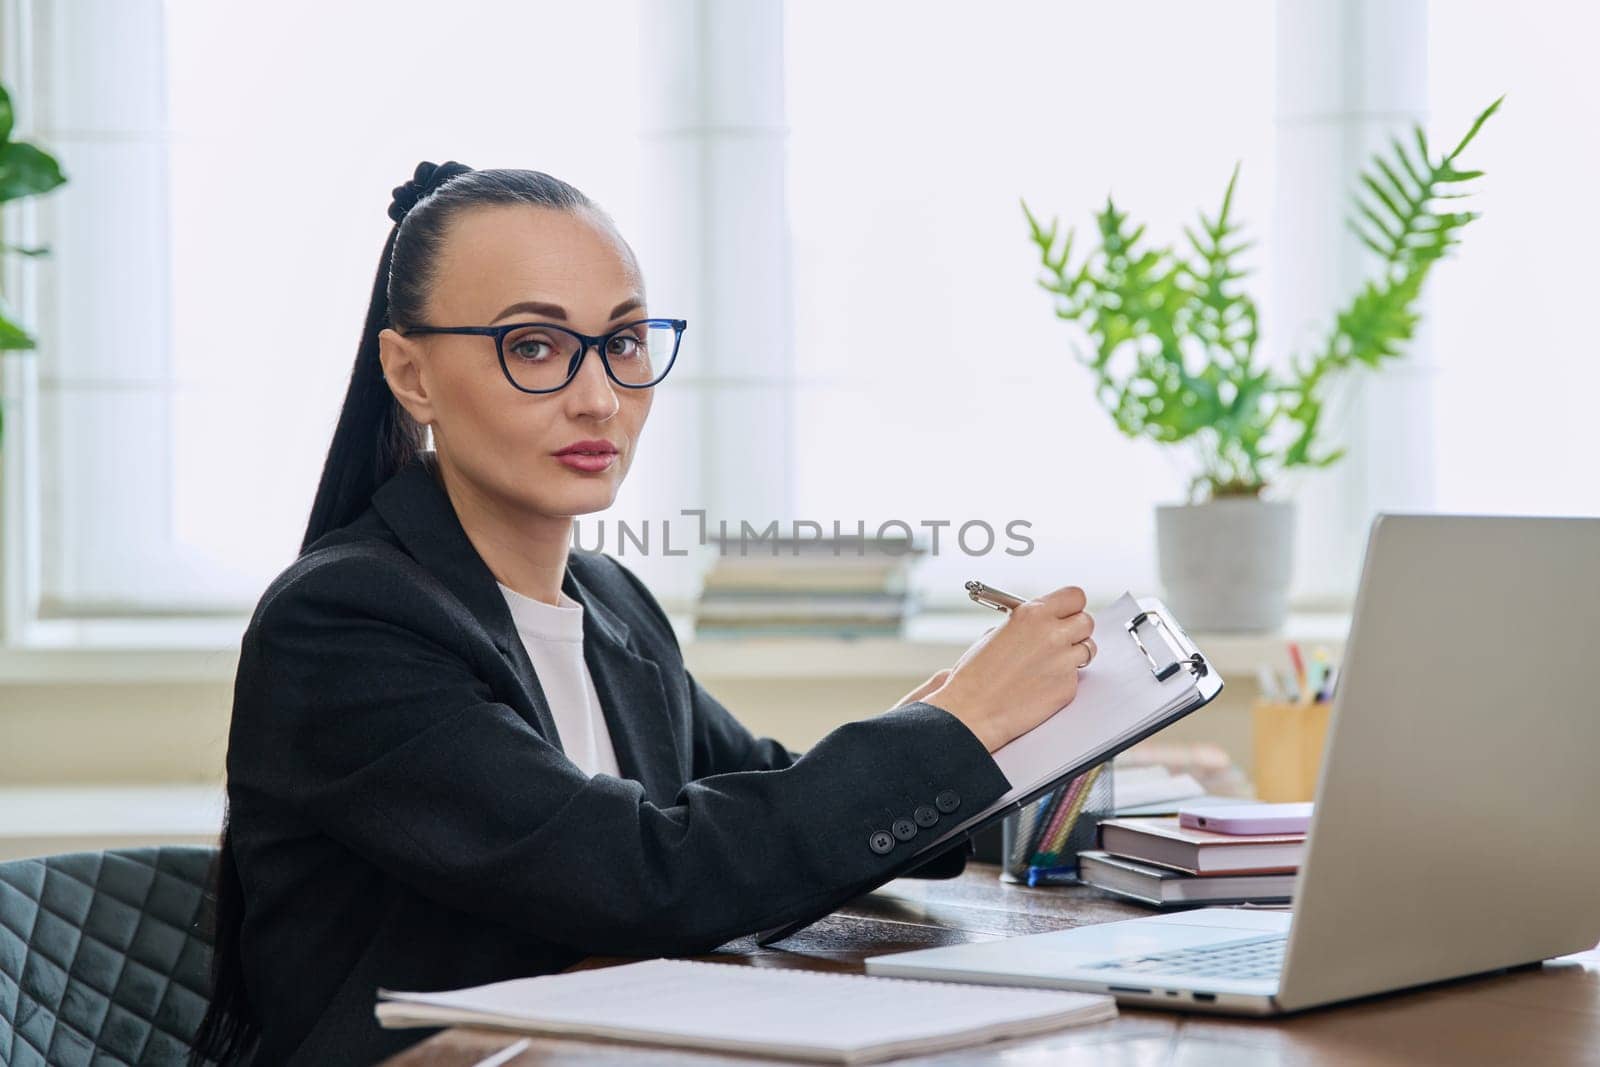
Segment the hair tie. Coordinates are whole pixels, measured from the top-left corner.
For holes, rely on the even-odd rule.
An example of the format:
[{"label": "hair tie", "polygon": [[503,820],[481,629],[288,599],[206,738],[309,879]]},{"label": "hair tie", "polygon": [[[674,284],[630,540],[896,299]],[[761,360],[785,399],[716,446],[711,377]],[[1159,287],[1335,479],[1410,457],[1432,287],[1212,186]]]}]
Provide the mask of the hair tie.
[{"label": "hair tie", "polygon": [[458,175],[469,172],[474,168],[452,160],[439,164],[425,161],[418,164],[411,179],[392,190],[392,199],[387,214],[398,225],[408,212],[422,199],[438,187]]}]

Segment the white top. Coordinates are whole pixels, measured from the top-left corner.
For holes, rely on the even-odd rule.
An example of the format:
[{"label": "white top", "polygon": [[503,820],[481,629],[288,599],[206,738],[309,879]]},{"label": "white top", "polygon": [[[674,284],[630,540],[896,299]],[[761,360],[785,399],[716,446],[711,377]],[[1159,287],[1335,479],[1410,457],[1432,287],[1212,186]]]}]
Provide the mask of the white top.
[{"label": "white top", "polygon": [[601,773],[622,777],[598,696],[583,655],[583,606],[561,590],[557,606],[522,595],[497,581],[549,704],[565,755],[589,775]]}]

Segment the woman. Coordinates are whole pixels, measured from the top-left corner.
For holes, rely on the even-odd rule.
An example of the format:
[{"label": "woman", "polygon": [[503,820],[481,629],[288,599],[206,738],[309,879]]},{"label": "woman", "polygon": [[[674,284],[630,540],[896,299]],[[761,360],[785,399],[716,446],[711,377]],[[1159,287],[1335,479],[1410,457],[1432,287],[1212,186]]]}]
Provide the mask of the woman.
[{"label": "woman", "polygon": [[834,730],[803,755],[751,734],[686,671],[667,616],[634,574],[608,554],[570,550],[572,517],[608,508],[635,457],[657,383],[670,367],[684,323],[648,314],[640,268],[608,216],[572,186],[537,171],[472,169],[423,163],[389,206],[395,225],[384,249],[350,383],[298,559],[266,589],[243,637],[227,757],[229,810],[218,867],[213,998],[196,1051],[223,1062],[368,1063],[427,1036],[423,1030],[382,1031],[372,1017],[377,988],[442,989],[564,969],[590,953],[647,956],[704,952],[743,934],[811,915],[897,866],[920,835],[990,804],[1010,788],[990,753],[1069,702],[1094,647],[1081,589],[1066,587],[1025,605],[893,709]]}]

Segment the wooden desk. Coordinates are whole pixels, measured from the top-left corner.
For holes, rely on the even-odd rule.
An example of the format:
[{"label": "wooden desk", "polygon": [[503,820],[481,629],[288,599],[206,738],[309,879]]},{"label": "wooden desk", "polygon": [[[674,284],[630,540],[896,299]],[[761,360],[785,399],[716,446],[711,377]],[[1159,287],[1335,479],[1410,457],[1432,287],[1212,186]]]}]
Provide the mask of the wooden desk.
[{"label": "wooden desk", "polygon": [[[941,1054],[893,1061],[897,1064],[1157,1065],[1248,1067],[1259,1064],[1555,1064],[1600,1063],[1600,951],[1592,950],[1538,967],[1311,1011],[1273,1021],[1123,1009],[1115,1021]],[[948,880],[897,879],[771,949],[758,949],[750,938],[734,941],[702,959],[760,966],[861,972],[864,957],[899,950],[998,938],[1151,914],[1083,887],[1032,889],[999,882],[995,866],[974,863],[961,878]],[[514,1067],[620,1064],[624,1067],[756,1064],[770,1067],[775,1061],[606,1043],[538,1038],[511,1063]],[[467,1067],[518,1039],[516,1035],[459,1029],[439,1033],[386,1063],[388,1067]],[[593,957],[579,968],[629,962]]]}]

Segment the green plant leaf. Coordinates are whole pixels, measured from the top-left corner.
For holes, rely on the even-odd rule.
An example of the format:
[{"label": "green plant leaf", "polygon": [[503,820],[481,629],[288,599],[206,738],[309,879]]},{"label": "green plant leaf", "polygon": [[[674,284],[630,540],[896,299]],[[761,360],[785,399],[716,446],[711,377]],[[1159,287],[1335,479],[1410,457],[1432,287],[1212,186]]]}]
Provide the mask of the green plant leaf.
[{"label": "green plant leaf", "polygon": [[[1374,155],[1371,164],[1388,183],[1387,190],[1391,192],[1396,200],[1404,202],[1408,210],[1414,203],[1415,190],[1422,188],[1422,182],[1414,182],[1410,184],[1398,174],[1393,166],[1380,155]],[[1386,206],[1398,217],[1405,214],[1395,202],[1386,202]],[[1374,177],[1369,174],[1364,176],[1364,180],[1375,181]]]},{"label": "green plant leaf", "polygon": [[[1375,178],[1370,173],[1361,175],[1362,182],[1389,212],[1392,216],[1403,217],[1405,213],[1395,202],[1391,196]],[[1377,164],[1381,172],[1388,170],[1379,159]]]},{"label": "green plant leaf", "polygon": [[36,340],[19,326],[10,320],[7,316],[0,314],[0,350],[24,350],[36,348]]},{"label": "green plant leaf", "polygon": [[1467,132],[1456,146],[1443,160],[1443,164],[1449,164],[1457,157],[1476,136],[1488,118],[1498,110],[1504,101],[1506,94],[1502,94],[1478,115]]},{"label": "green plant leaf", "polygon": [[1357,210],[1382,237],[1385,248],[1379,254],[1388,259],[1392,254],[1392,250],[1402,242],[1404,230],[1390,230],[1390,224],[1381,218],[1374,210],[1364,203],[1358,201],[1356,205]]},{"label": "green plant leaf", "polygon": [[1347,448],[1340,447],[1312,461],[1314,466],[1324,468],[1331,466],[1343,458],[1347,453]]},{"label": "green plant leaf", "polygon": [[[1425,185],[1425,180],[1421,172],[1426,169],[1426,160],[1419,166],[1413,165],[1405,148],[1398,138],[1390,137],[1390,143],[1395,157],[1411,182],[1410,188],[1418,188]],[[1407,188],[1404,184],[1396,181],[1396,188]]]},{"label": "green plant leaf", "polygon": [[1381,258],[1386,258],[1389,254],[1389,249],[1380,244],[1370,236],[1352,219],[1347,219],[1347,224],[1361,242]]},{"label": "green plant leaf", "polygon": [[1320,352],[1306,360],[1292,359],[1291,389],[1279,392],[1281,415],[1298,430],[1283,453],[1283,466],[1328,466],[1344,455],[1341,449],[1322,454],[1315,446],[1320,430],[1322,384],[1331,376],[1354,366],[1375,368],[1402,355],[1419,322],[1418,302],[1430,268],[1459,243],[1462,228],[1479,216],[1477,212],[1441,210],[1445,202],[1466,195],[1451,188],[1482,176],[1482,171],[1456,168],[1453,161],[1498,107],[1498,100],[1481,112],[1454,152],[1437,161],[1431,159],[1426,133],[1419,124],[1411,130],[1415,148],[1411,150],[1397,138],[1389,138],[1390,152],[1376,155],[1360,179],[1361,194],[1353,197],[1354,216],[1347,221],[1356,238],[1383,261],[1377,274],[1366,281],[1339,314]]},{"label": "green plant leaf", "polygon": [[0,142],[9,141],[14,128],[14,110],[9,92],[0,84]]},{"label": "green plant leaf", "polygon": [[0,202],[43,193],[62,185],[66,179],[57,162],[54,158],[31,144],[16,142],[0,143]]}]

